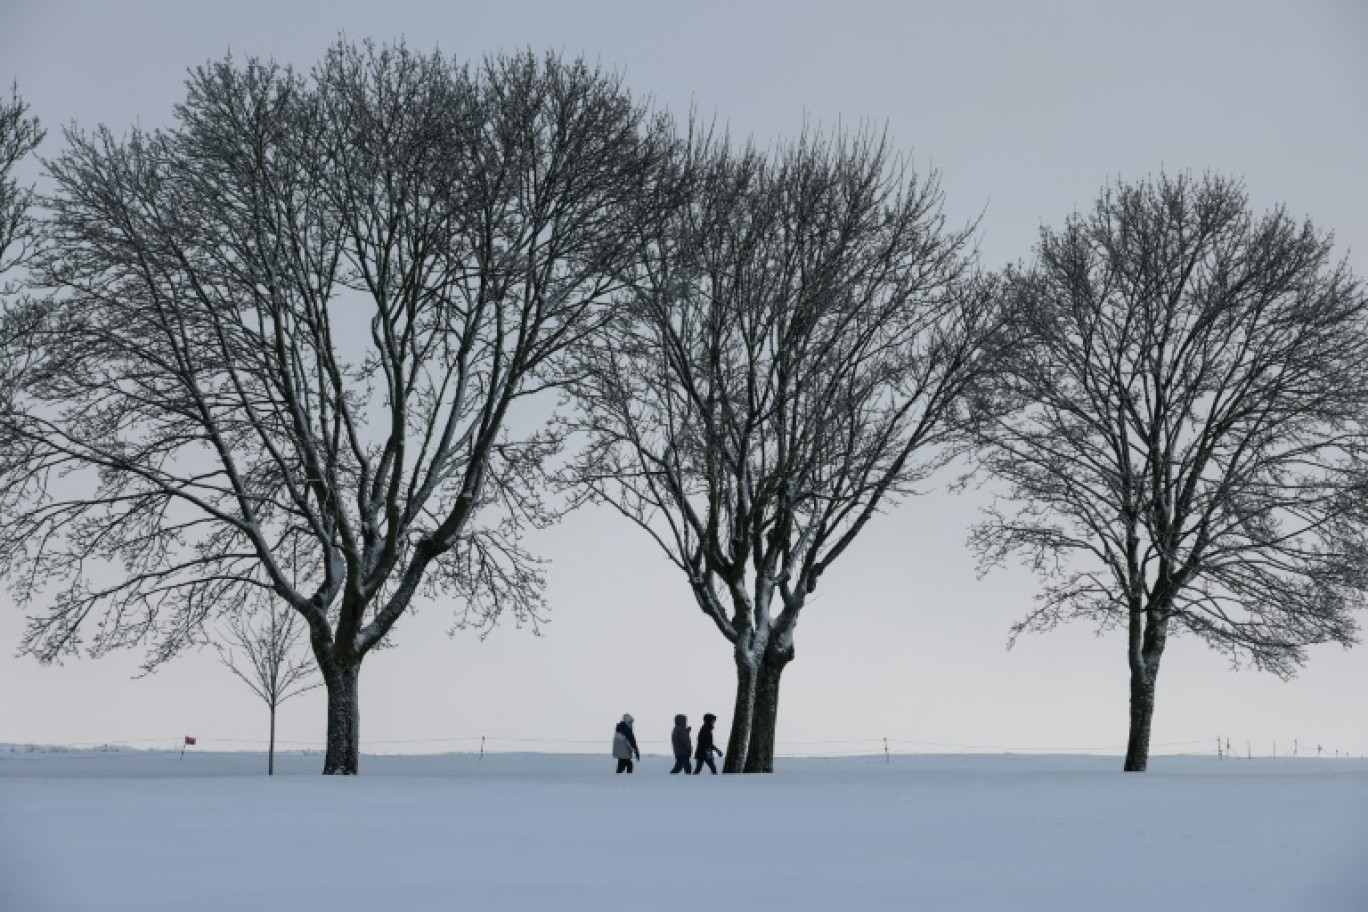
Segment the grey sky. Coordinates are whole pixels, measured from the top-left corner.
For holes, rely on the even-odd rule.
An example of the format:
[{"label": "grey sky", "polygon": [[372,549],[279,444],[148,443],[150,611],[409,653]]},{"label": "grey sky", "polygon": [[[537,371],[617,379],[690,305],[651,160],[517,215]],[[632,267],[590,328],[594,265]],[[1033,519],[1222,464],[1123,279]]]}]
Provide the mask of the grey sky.
[{"label": "grey sky", "polygon": [[[1089,204],[1106,181],[1186,168],[1242,176],[1257,207],[1279,203],[1331,230],[1358,275],[1368,276],[1368,7],[1362,2],[855,2],[525,3],[39,2],[0,0],[0,81],[14,79],[51,131],[44,153],[57,151],[61,124],[156,125],[169,121],[187,67],[229,52],[310,66],[336,37],[398,39],[465,57],[528,46],[584,55],[624,74],[630,87],[681,113],[691,105],[763,144],[813,123],[883,124],[920,169],[939,168],[953,220],[981,219],[981,252],[990,267],[1028,256],[1037,228]],[[1035,582],[1020,570],[977,579],[963,542],[978,499],[936,493],[891,508],[825,578],[796,635],[797,660],[785,674],[779,751],[873,747],[811,742],[888,738],[942,744],[1032,748],[1125,747],[1126,674],[1123,638],[1075,626],[1004,649],[1008,626],[1028,608]],[[552,621],[538,638],[512,628],[448,639],[449,607],[432,604],[396,628],[398,647],[370,658],[361,679],[363,749],[463,749],[481,735],[606,745],[614,718],[631,710],[646,741],[665,739],[673,713],[730,715],[733,683],[729,647],[691,603],[686,588],[641,533],[605,513],[584,512],[535,539],[550,566]],[[208,654],[185,656],[149,679],[131,681],[136,655],[48,668],[12,654],[23,624],[15,606],[0,598],[0,742],[90,742],[177,738],[258,740],[266,720],[254,697]],[[1368,753],[1362,701],[1368,692],[1368,650],[1318,649],[1296,682],[1227,669],[1226,661],[1188,637],[1171,644],[1159,684],[1154,751],[1210,749],[1217,733],[1264,753],[1316,745]],[[324,728],[321,691],[284,708],[281,738],[318,743]]]}]

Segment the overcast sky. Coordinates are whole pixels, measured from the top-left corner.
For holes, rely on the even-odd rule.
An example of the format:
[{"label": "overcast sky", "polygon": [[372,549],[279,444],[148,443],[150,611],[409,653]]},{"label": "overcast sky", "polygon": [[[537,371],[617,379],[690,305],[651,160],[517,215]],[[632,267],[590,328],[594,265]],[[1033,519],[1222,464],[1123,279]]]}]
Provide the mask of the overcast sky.
[{"label": "overcast sky", "polygon": [[[1335,232],[1339,249],[1360,276],[1368,276],[1368,2],[1199,2],[687,2],[81,2],[0,0],[0,80],[13,80],[50,130],[44,153],[58,151],[62,124],[154,127],[169,122],[187,67],[226,55],[272,57],[307,69],[336,38],[397,40],[467,58],[528,47],[584,56],[623,73],[631,89],[681,113],[691,105],[762,144],[794,134],[804,124],[883,124],[920,169],[939,168],[952,220],[980,219],[982,257],[990,267],[1029,257],[1036,230],[1090,204],[1105,182],[1189,169],[1242,177],[1257,208],[1279,203]],[[1124,634],[1073,626],[1006,646],[1008,627],[1030,607],[1036,581],[1020,570],[978,577],[963,542],[983,497],[931,493],[888,509],[825,577],[796,632],[797,661],[784,673],[779,753],[876,748],[885,736],[898,748],[1125,749],[1127,687]],[[361,674],[363,750],[467,750],[486,734],[497,748],[607,749],[614,720],[630,710],[645,741],[664,742],[673,714],[715,712],[727,727],[735,685],[729,646],[690,599],[687,585],[639,531],[605,512],[582,512],[533,540],[549,568],[550,622],[538,637],[512,628],[447,638],[451,607],[432,603],[396,627],[396,648],[369,657]],[[167,744],[189,733],[209,747],[251,747],[265,731],[264,709],[210,654],[190,654],[138,681],[136,653],[45,668],[15,652],[23,624],[20,610],[0,594],[0,742]],[[1171,639],[1158,685],[1154,753],[1213,750],[1217,734],[1257,753],[1324,748],[1367,754],[1368,649],[1313,648],[1308,667],[1292,682],[1229,665],[1197,641]],[[324,733],[320,690],[284,706],[279,737],[317,747]]]}]

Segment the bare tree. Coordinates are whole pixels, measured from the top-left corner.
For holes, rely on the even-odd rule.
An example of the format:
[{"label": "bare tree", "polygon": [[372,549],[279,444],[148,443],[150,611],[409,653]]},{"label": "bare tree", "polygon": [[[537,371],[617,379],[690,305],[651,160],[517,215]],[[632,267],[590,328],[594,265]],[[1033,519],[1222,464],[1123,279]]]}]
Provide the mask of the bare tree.
[{"label": "bare tree", "polygon": [[1362,606],[1368,558],[1353,494],[1368,412],[1368,298],[1346,265],[1331,261],[1331,238],[1277,210],[1256,218],[1240,185],[1222,178],[1183,176],[1116,186],[1104,192],[1091,212],[1070,217],[1061,231],[1042,229],[1034,266],[1011,274],[1007,293],[1020,338],[1010,365],[994,377],[993,397],[983,400],[1004,410],[981,424],[982,464],[1006,484],[1012,507],[994,508],[972,537],[986,568],[1017,552],[1048,581],[1036,608],[1013,632],[1045,629],[1077,616],[1124,630],[1131,685],[1127,771],[1146,769],[1158,672],[1168,636],[1186,630],[1239,660],[1287,677],[1303,662],[1308,643],[1353,643],[1356,626],[1351,613]]},{"label": "bare tree", "polygon": [[85,646],[91,654],[145,643],[150,668],[176,654],[214,616],[241,610],[264,588],[300,614],[328,694],[327,774],[358,770],[358,680],[362,662],[423,593],[457,601],[459,624],[489,624],[505,613],[536,624],[541,609],[539,565],[519,546],[523,528],[548,517],[534,476],[558,442],[546,427],[538,395],[562,382],[560,359],[618,295],[634,248],[625,228],[654,164],[658,125],[613,77],[576,62],[524,53],[466,67],[435,53],[338,44],[307,78],[271,63],[222,61],[193,71],[173,128],[151,132],[72,131],[50,168],[57,186],[46,254],[36,266],[51,293],[33,343],[41,366],[19,392],[24,408],[9,424],[25,448],[0,466],[0,486],[11,493],[0,536],[0,563],[32,615],[23,648],[46,662]]},{"label": "bare tree", "polygon": [[651,536],[687,579],[697,605],[732,647],[739,681],[725,766],[727,772],[772,772],[781,673],[795,655],[794,626],[820,578],[881,508],[906,493],[949,457],[963,386],[983,368],[995,325],[990,296],[972,274],[968,230],[946,230],[936,178],[920,179],[876,135],[807,134],[768,157],[707,139],[693,141],[673,180],[660,185],[676,204],[643,228],[647,265],[638,295],[605,330],[601,345],[583,350],[582,380],[572,388],[584,410],[578,427],[589,440],[574,469],[594,499],[611,505]]},{"label": "bare tree", "polygon": [[311,655],[300,652],[301,638],[308,632],[299,613],[270,594],[261,599],[262,609],[259,613],[237,612],[228,615],[224,636],[215,642],[222,662],[266,704],[269,714],[268,774],[273,776],[277,710],[281,703],[324,684],[316,675],[317,666]]}]

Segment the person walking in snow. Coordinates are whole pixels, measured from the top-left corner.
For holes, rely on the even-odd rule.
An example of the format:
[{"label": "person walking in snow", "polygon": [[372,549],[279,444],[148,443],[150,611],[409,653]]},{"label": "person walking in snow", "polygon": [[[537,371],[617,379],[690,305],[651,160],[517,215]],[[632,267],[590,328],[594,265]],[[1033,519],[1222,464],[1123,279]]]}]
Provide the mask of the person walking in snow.
[{"label": "person walking in snow", "polygon": [[633,772],[633,757],[639,761],[640,757],[639,749],[632,728],[635,719],[629,714],[624,714],[621,721],[616,725],[613,743],[613,756],[618,760],[616,770],[619,774],[625,772],[629,774]]},{"label": "person walking in snow", "polygon": [[692,774],[699,775],[705,763],[713,774],[718,774],[714,763],[713,755],[721,756],[723,752],[714,745],[714,725],[717,718],[713,713],[703,715],[703,725],[700,731],[695,752],[696,766]]},{"label": "person walking in snow", "polygon": [[691,738],[686,716],[678,713],[675,717],[675,723],[671,738],[675,761],[674,767],[670,770],[671,774],[683,773],[690,774],[690,762],[692,750]]}]

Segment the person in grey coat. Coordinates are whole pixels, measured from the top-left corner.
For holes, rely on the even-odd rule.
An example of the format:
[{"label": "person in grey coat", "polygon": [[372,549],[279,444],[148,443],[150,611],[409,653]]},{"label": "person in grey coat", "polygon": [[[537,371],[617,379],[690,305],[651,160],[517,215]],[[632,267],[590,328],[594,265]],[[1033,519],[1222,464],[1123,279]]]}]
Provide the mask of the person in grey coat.
[{"label": "person in grey coat", "polygon": [[616,725],[613,746],[613,755],[617,760],[617,773],[633,773],[633,757],[639,761],[640,757],[639,749],[632,728],[634,720],[630,714],[624,714],[621,721]]},{"label": "person in grey coat", "polygon": [[670,774],[684,773],[691,774],[690,763],[692,751],[691,729],[687,725],[687,719],[685,715],[679,713],[675,718],[675,723],[671,738],[675,762],[674,767],[670,770]]}]

